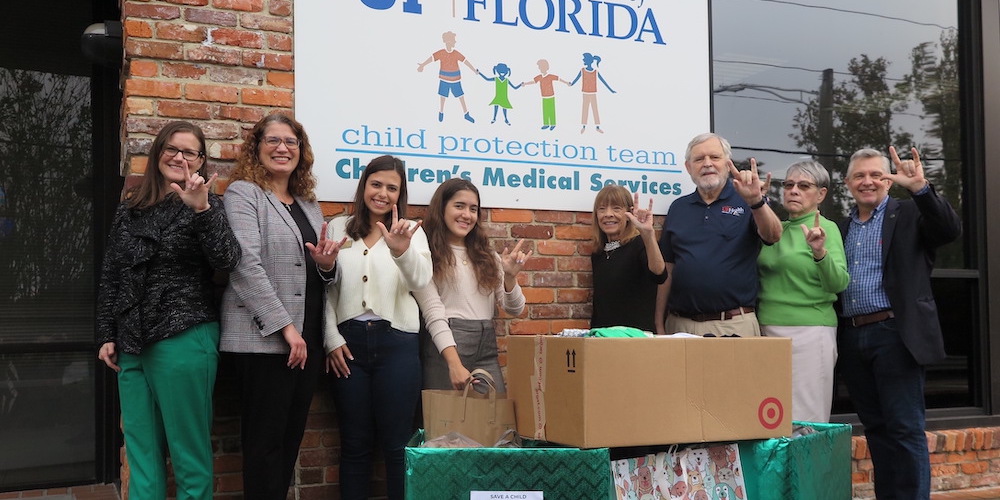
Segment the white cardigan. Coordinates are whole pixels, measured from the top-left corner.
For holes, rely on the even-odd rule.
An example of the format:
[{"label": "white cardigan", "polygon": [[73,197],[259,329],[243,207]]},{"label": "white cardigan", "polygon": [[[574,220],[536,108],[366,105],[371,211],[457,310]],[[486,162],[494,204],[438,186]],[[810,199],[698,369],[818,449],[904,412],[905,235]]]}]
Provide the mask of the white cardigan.
[{"label": "white cardigan", "polygon": [[[400,331],[417,333],[419,329],[419,312],[417,304],[410,292],[422,288],[430,282],[433,272],[431,256],[425,233],[420,227],[413,235],[408,249],[398,258],[393,258],[384,240],[380,238],[371,248],[367,247],[362,239],[354,240],[349,238],[338,254],[335,281],[329,285],[326,302],[324,344],[327,353],[346,344],[346,340],[339,331],[338,324],[370,311],[391,323],[392,327]],[[346,225],[349,215],[330,220],[327,231],[327,238],[339,242],[346,234]]]}]

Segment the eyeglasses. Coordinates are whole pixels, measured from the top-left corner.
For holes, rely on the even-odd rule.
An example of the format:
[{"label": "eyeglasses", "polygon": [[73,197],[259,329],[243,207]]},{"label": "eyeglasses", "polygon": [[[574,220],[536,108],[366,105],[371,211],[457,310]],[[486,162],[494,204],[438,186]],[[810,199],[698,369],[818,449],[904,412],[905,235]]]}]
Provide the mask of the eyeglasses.
[{"label": "eyeglasses", "polygon": [[785,190],[790,190],[797,186],[800,191],[806,191],[812,188],[818,186],[814,183],[803,181],[796,182],[790,181],[785,181],[782,185]]},{"label": "eyeglasses", "polygon": [[171,158],[175,157],[177,153],[181,153],[183,158],[188,161],[194,161],[205,155],[202,152],[188,149],[182,150],[173,146],[167,145],[162,150],[162,154],[164,157]]},{"label": "eyeglasses", "polygon": [[276,147],[283,142],[287,148],[292,149],[298,148],[301,142],[298,138],[292,137],[285,138],[283,139],[278,137],[272,136],[268,136],[263,138],[263,143],[269,147]]}]

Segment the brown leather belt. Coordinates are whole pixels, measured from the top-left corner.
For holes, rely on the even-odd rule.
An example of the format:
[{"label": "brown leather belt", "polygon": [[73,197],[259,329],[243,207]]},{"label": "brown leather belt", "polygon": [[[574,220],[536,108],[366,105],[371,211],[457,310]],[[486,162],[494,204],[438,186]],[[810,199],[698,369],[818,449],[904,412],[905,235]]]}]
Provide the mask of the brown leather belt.
[{"label": "brown leather belt", "polygon": [[743,314],[752,313],[756,310],[752,307],[745,307],[745,306],[729,310],[711,313],[688,313],[671,311],[672,314],[695,321],[700,322],[722,320],[729,320],[735,317]]},{"label": "brown leather belt", "polygon": [[849,319],[849,324],[854,327],[859,327],[883,321],[894,318],[894,314],[892,310],[885,310],[872,313],[850,317]]}]

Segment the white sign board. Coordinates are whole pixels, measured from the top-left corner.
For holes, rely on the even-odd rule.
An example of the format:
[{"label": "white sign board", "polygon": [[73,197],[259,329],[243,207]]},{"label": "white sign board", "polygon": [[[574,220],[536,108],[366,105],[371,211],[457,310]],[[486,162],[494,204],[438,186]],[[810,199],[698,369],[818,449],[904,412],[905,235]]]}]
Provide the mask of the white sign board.
[{"label": "white sign board", "polygon": [[295,4],[295,113],[309,134],[315,152],[319,199],[327,201],[351,201],[363,166],[376,155],[392,154],[406,161],[410,204],[427,204],[438,183],[459,175],[480,186],[482,206],[581,211],[591,211],[595,193],[608,183],[620,183],[646,200],[653,197],[655,213],[664,213],[674,198],[694,190],[683,165],[685,146],[693,136],[710,130],[709,16],[707,0],[298,0]]}]

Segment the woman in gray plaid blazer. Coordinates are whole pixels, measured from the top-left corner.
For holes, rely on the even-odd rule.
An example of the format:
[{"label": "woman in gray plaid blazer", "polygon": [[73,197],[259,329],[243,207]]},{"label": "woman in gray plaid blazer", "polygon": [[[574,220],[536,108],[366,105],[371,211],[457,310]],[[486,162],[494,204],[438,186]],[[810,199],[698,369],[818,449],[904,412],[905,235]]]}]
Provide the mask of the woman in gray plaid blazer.
[{"label": "woman in gray plaid blazer", "polygon": [[323,310],[325,283],[333,278],[339,245],[325,238],[326,227],[314,193],[315,179],[311,171],[314,159],[306,132],[296,120],[281,114],[271,114],[256,124],[243,144],[225,196],[226,213],[243,252],[243,259],[232,273],[223,298],[221,351],[235,353],[241,378],[243,480],[244,498],[284,500],[290,484],[313,393],[324,361],[323,340]]}]

